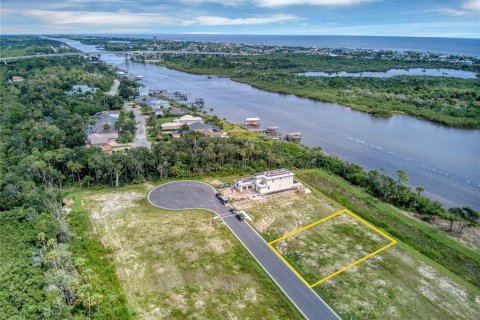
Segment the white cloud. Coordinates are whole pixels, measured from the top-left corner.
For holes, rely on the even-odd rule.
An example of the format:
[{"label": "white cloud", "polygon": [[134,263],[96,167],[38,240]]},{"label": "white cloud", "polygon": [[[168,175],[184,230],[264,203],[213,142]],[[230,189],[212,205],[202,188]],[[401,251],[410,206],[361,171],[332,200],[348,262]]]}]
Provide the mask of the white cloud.
[{"label": "white cloud", "polygon": [[136,13],[125,11],[110,12],[88,11],[63,11],[34,9],[27,9],[18,13],[47,23],[53,25],[74,25],[97,26],[125,26],[129,25],[134,26],[140,26],[156,24],[161,25],[191,25],[195,21],[179,19],[162,13]]},{"label": "white cloud", "polygon": [[10,9],[3,14],[11,15],[20,14],[33,19],[37,20],[54,27],[81,27],[90,28],[92,27],[109,29],[114,28],[119,28],[124,29],[129,27],[139,29],[145,29],[145,27],[164,26],[189,26],[193,25],[214,26],[243,25],[253,25],[277,23],[281,23],[299,19],[297,16],[284,14],[261,15],[233,18],[218,16],[203,15],[197,16],[188,16],[172,15],[164,13],[151,13],[122,11],[112,12],[90,11],[65,11],[37,9],[28,9],[20,11]]},{"label": "white cloud", "polygon": [[374,2],[377,0],[254,0],[258,5],[264,7],[281,7],[297,5],[325,6],[334,7],[343,6],[347,6],[356,5],[364,3]]},{"label": "white cloud", "polygon": [[480,15],[480,0],[466,0],[468,1],[463,1],[461,5],[455,8],[447,7],[437,9],[429,10],[431,12],[438,12],[438,13],[450,15],[455,16],[478,15]]},{"label": "white cloud", "polygon": [[299,17],[291,15],[283,14],[274,14],[274,15],[254,17],[244,18],[230,18],[215,16],[200,16],[193,19],[201,25],[211,26],[222,25],[247,25],[262,24],[277,23],[286,22],[299,19]]},{"label": "white cloud", "polygon": [[181,0],[181,2],[189,4],[215,3],[227,6],[252,5],[269,8],[282,7],[301,5],[322,6],[328,6],[332,7],[356,5],[364,3],[380,1],[378,0]]}]

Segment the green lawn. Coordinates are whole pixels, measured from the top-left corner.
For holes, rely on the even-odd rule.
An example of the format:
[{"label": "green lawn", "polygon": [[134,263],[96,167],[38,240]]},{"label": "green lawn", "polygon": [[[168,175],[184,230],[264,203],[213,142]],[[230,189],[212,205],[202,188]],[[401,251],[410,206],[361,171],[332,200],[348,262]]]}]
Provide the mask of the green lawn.
[{"label": "green lawn", "polygon": [[312,285],[339,270],[353,263],[392,242],[385,238],[346,213],[341,214],[304,230],[287,238],[273,244],[282,256],[286,258],[308,283]]}]

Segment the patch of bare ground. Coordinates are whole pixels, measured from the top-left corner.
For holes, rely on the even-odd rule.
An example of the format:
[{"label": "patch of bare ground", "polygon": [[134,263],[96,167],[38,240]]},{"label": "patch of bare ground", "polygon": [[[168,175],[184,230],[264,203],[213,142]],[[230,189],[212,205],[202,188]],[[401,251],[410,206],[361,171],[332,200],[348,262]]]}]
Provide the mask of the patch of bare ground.
[{"label": "patch of bare ground", "polygon": [[126,293],[129,303],[138,313],[142,319],[224,319],[228,313],[230,319],[301,319],[296,310],[266,277],[248,254],[235,239],[228,229],[219,222],[212,219],[212,213],[196,210],[182,212],[161,210],[150,205],[145,201],[138,201],[146,195],[134,192],[112,192],[98,195],[90,195],[85,201],[90,212],[91,219],[104,244],[111,249],[116,265],[117,273]]}]

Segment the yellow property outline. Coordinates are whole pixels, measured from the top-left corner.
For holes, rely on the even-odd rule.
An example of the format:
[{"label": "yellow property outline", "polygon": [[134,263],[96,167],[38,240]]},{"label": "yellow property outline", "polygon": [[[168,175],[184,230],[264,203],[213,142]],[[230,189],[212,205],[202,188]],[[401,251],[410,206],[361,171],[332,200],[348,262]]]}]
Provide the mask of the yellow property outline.
[{"label": "yellow property outline", "polygon": [[[347,209],[343,209],[328,216],[310,224],[299,229],[289,233],[279,238],[268,243],[268,245],[273,251],[304,283],[311,288],[316,286],[347,270],[365,260],[377,254],[391,246],[397,243],[397,241],[357,215],[351,211]],[[345,213],[351,216],[369,228],[373,230],[385,238],[391,241],[391,242],[381,248],[350,264],[316,282],[312,284],[308,283],[304,278],[280,253],[273,245],[278,242],[286,239],[294,235],[321,223],[340,215],[340,214]]]}]

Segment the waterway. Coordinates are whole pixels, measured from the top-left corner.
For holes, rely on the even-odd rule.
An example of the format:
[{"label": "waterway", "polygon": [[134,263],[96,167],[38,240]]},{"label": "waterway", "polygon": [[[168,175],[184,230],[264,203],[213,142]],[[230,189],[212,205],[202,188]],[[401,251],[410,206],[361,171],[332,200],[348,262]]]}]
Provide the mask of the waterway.
[{"label": "waterway", "polygon": [[[469,206],[480,210],[480,130],[470,130],[451,128],[405,115],[398,114],[388,118],[380,118],[336,104],[319,102],[290,95],[284,95],[261,90],[223,78],[189,74],[150,64],[130,63],[126,64],[122,57],[104,53],[101,58],[106,62],[124,69],[130,74],[143,76],[145,85],[153,89],[186,90],[191,98],[201,97],[205,99],[207,110],[212,106],[215,114],[232,122],[243,122],[246,117],[261,117],[263,127],[277,125],[283,133],[297,131],[302,132],[302,143],[309,146],[318,146],[327,152],[338,156],[345,160],[358,164],[367,169],[383,170],[392,176],[398,168],[405,170],[410,177],[409,185],[422,186],[426,189],[426,194],[448,206]],[[66,40],[68,44],[81,50],[90,52],[94,50],[94,46],[83,45],[76,41]]]},{"label": "waterway", "polygon": [[431,69],[413,68],[411,69],[391,69],[384,72],[349,72],[343,71],[332,73],[311,71],[311,72],[298,73],[298,75],[311,76],[334,77],[364,77],[387,78],[398,76],[423,76],[444,77],[448,77],[466,79],[474,79],[477,77],[477,73],[469,71],[450,69],[441,68],[437,69]]}]

